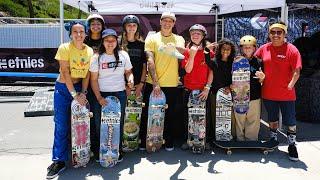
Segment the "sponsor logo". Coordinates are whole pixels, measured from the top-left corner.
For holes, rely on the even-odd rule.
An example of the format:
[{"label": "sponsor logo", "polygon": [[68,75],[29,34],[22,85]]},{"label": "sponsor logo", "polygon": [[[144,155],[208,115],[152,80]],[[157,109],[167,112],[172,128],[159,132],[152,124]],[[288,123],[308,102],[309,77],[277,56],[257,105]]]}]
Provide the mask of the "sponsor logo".
[{"label": "sponsor logo", "polygon": [[44,68],[44,59],[40,58],[39,59],[35,59],[28,57],[27,58],[15,57],[15,59],[0,59],[0,69],[29,69],[40,68]]}]

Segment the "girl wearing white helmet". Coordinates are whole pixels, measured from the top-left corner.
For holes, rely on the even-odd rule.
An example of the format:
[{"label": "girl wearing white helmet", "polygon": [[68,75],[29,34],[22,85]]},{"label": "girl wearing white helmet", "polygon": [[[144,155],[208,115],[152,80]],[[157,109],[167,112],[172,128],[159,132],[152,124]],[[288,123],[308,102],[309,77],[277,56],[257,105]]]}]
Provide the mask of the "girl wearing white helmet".
[{"label": "girl wearing white helmet", "polygon": [[97,14],[92,14],[88,16],[87,21],[88,33],[85,39],[84,43],[93,48],[94,52],[97,53],[99,48],[101,44],[101,34],[102,32],[105,28],[105,23],[104,19],[101,15]]},{"label": "girl wearing white helmet", "polygon": [[[191,26],[189,30],[191,41],[188,43],[186,51],[184,53],[185,59],[181,62],[181,66],[186,72],[183,79],[183,83],[185,88],[183,97],[184,113],[185,118],[184,119],[184,132],[188,132],[188,109],[187,105],[190,94],[192,90],[200,90],[202,91],[199,98],[204,101],[206,101],[208,96],[213,78],[213,74],[212,72],[205,62],[204,49],[209,42],[205,39],[207,34],[207,31],[205,27],[199,24],[194,24],[196,25]],[[184,143],[181,147],[181,149],[185,150],[189,148],[188,144]],[[208,142],[205,147],[210,150],[210,144]],[[213,51],[211,51],[209,56],[213,57],[214,55]],[[214,140],[209,138],[207,136],[207,140]],[[211,125],[206,126],[211,128]],[[188,139],[185,137],[185,141]]]},{"label": "girl wearing white helmet", "polygon": [[[104,18],[101,15],[97,14],[93,14],[89,15],[86,22],[88,29],[87,35],[85,38],[84,43],[93,48],[94,53],[98,53],[99,47],[101,46],[102,38],[102,33],[105,28],[104,26],[105,24]],[[90,126],[91,134],[90,132],[91,148],[91,153],[92,151],[95,158],[96,159],[98,159],[99,155],[98,150],[99,152],[99,138],[96,134],[96,128],[94,122],[94,117],[92,117],[90,122]],[[90,84],[89,83],[87,98],[89,102],[90,105],[93,105],[96,100]]]}]

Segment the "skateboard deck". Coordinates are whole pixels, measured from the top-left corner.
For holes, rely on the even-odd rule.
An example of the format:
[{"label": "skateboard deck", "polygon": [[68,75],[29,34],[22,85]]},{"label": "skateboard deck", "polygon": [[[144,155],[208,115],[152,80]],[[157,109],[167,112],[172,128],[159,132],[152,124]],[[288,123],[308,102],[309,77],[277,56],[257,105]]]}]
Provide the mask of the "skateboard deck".
[{"label": "skateboard deck", "polygon": [[215,142],[214,142],[216,146],[221,147],[219,148],[225,149],[227,154],[230,155],[232,154],[232,149],[261,149],[266,156],[269,152],[274,150],[279,144],[279,142],[277,141],[229,141],[231,142],[225,141],[217,141]]},{"label": "skateboard deck", "polygon": [[71,104],[71,130],[72,157],[72,166],[76,168],[84,166],[89,162],[90,158],[90,117],[93,115],[90,111],[90,107],[88,102],[85,106],[80,105],[78,101],[74,100],[73,100]]},{"label": "skateboard deck", "polygon": [[205,149],[206,124],[206,108],[205,110],[206,103],[205,101],[201,101],[198,96],[200,95],[201,91],[199,90],[192,90],[189,96],[188,105],[188,144],[193,153],[203,153]]},{"label": "skateboard deck", "polygon": [[106,97],[107,105],[101,108],[101,117],[100,140],[100,153],[99,157],[100,165],[104,167],[112,167],[117,164],[118,159],[119,155],[120,131],[120,125],[121,109],[120,102],[118,98],[114,96],[108,96]]},{"label": "skateboard deck", "polygon": [[138,149],[140,141],[139,136],[142,109],[143,105],[144,105],[142,101],[142,96],[140,97],[136,97],[135,92],[135,90],[131,90],[131,94],[128,96],[127,101],[127,105],[125,111],[124,128],[123,133],[124,131],[123,138],[123,151],[126,152],[130,152],[135,150]]},{"label": "skateboard deck", "polygon": [[238,114],[243,114],[247,112],[249,108],[250,94],[250,65],[248,59],[247,59],[243,57],[238,57],[240,58],[235,59],[232,66],[232,94],[235,112],[240,113]]},{"label": "skateboard deck", "polygon": [[232,104],[232,100],[231,93],[227,94],[224,93],[224,88],[220,88],[217,93],[216,98],[216,126],[215,131],[216,141],[228,141],[232,140],[231,127],[231,122]]},{"label": "skateboard deck", "polygon": [[165,114],[165,109],[167,108],[165,95],[161,90],[161,92],[160,96],[156,97],[154,94],[154,90],[150,95],[148,111],[148,118],[147,131],[146,144],[146,148],[147,152],[154,152],[160,149],[163,144],[164,144],[163,135],[164,122]]}]

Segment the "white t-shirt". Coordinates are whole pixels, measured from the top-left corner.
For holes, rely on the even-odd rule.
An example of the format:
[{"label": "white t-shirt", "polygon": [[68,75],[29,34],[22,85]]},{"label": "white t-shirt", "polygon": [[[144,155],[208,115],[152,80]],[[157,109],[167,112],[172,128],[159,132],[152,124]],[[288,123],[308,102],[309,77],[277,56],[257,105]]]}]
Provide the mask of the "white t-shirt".
[{"label": "white t-shirt", "polygon": [[119,51],[119,62],[117,67],[115,70],[116,60],[114,55],[108,55],[105,53],[100,56],[99,61],[98,59],[98,55],[95,55],[92,60],[90,67],[90,72],[98,72],[98,84],[101,92],[114,92],[121,91],[125,90],[125,70],[129,70],[132,69],[132,65],[130,61],[130,58],[127,52],[123,51]]}]

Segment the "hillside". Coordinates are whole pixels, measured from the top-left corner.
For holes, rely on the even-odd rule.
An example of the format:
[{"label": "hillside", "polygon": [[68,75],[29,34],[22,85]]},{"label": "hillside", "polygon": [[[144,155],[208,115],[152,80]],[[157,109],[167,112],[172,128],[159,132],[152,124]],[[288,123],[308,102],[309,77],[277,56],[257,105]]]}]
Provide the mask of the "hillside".
[{"label": "hillside", "polygon": [[[31,0],[34,13],[34,17],[37,18],[58,18],[59,16],[59,0]],[[1,0],[0,3],[0,12],[1,14],[5,14],[5,16],[18,17],[30,17],[28,5],[28,0]],[[78,18],[79,12],[79,10],[75,8],[68,5],[64,4],[64,15],[66,19],[74,19]],[[81,17],[79,18],[86,18],[87,14],[81,11]]]}]

